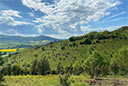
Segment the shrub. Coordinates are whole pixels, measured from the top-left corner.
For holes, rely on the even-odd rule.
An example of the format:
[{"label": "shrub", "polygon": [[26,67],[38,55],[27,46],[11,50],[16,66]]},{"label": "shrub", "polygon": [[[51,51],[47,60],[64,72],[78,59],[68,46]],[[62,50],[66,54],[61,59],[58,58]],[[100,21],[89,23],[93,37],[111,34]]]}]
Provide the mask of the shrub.
[{"label": "shrub", "polygon": [[109,64],[106,60],[105,62],[105,59],[96,52],[93,52],[93,55],[91,56],[86,60],[85,61],[83,67],[83,68],[87,74],[91,76],[91,78],[97,77],[96,78],[100,76],[102,73],[103,75],[107,74],[108,69],[109,67],[108,68]]},{"label": "shrub", "polygon": [[63,75],[60,75],[59,78],[59,85],[57,86],[70,86],[70,84],[69,77],[71,77],[67,74]]},{"label": "shrub", "polygon": [[64,68],[61,64],[60,62],[57,66],[57,73],[60,74],[64,74]]},{"label": "shrub", "polygon": [[128,74],[128,68],[127,70],[128,66],[128,48],[124,47],[124,48],[119,49],[117,53],[114,54],[112,59],[111,62],[111,69],[114,74],[118,74],[118,73],[122,74],[126,74],[124,75]]},{"label": "shrub", "polygon": [[38,61],[36,58],[34,62],[33,60],[32,68],[31,66],[30,74],[35,75],[45,75],[50,73],[50,65],[47,59],[46,58],[42,58],[42,59]]},{"label": "shrub", "polygon": [[20,66],[22,65],[16,64],[15,64],[11,66],[11,71],[13,75],[23,75],[24,71],[22,67]]}]

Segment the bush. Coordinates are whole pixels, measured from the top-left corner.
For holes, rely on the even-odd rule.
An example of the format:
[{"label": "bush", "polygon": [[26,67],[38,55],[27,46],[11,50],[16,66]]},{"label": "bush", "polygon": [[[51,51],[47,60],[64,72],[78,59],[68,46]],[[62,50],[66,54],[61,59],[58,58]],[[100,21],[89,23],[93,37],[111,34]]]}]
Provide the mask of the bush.
[{"label": "bush", "polygon": [[50,65],[47,59],[45,58],[44,58],[39,61],[36,59],[34,60],[30,71],[30,74],[35,75],[45,75],[50,73]]},{"label": "bush", "polygon": [[13,75],[23,75],[24,71],[22,67],[20,66],[22,65],[16,64],[15,64],[11,66],[11,71]]},{"label": "bush", "polygon": [[105,59],[96,52],[93,52],[93,55],[91,56],[86,60],[85,61],[83,67],[84,71],[89,75],[91,76],[91,78],[97,77],[96,78],[100,76],[102,74],[103,75],[107,74],[107,73],[109,69],[108,70],[109,66],[109,64],[106,60],[105,62]]},{"label": "bush", "polygon": [[82,42],[79,43],[81,44],[92,44],[91,40],[87,38]]},{"label": "bush", "polygon": [[57,73],[60,74],[64,74],[64,68],[61,64],[60,62],[57,66]]},{"label": "bush", "polygon": [[69,77],[71,77],[67,74],[63,75],[60,75],[59,78],[59,85],[57,86],[70,86],[70,84]]},{"label": "bush", "polygon": [[111,69],[114,74],[121,74],[125,75],[128,74],[128,68],[127,70],[128,66],[128,48],[124,47],[124,48],[119,49],[117,53],[114,54],[112,59],[111,62]]}]

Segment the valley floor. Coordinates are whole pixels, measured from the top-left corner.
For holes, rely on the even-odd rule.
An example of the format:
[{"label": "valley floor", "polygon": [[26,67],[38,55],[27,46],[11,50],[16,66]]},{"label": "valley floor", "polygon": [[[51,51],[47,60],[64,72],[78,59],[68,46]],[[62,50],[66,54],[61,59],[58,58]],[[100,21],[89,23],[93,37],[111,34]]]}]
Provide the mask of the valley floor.
[{"label": "valley floor", "polygon": [[[57,86],[59,80],[57,75],[49,75],[47,76],[5,76],[5,82],[7,86]],[[70,80],[71,84],[71,86],[128,86],[128,79],[126,78],[105,78],[100,80],[96,80],[88,79],[84,76],[71,76],[69,80]]]}]

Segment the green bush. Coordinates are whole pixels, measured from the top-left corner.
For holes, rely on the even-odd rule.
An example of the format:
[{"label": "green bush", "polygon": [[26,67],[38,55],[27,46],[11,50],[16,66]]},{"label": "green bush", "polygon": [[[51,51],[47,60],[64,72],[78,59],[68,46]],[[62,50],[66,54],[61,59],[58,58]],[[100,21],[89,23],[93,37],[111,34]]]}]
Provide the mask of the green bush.
[{"label": "green bush", "polygon": [[60,75],[59,78],[59,85],[57,86],[70,86],[70,84],[69,77],[71,77],[67,74],[63,75]]},{"label": "green bush", "polygon": [[106,61],[105,60],[99,53],[95,52],[93,52],[93,54],[89,57],[88,57],[87,61],[86,59],[83,65],[83,68],[86,73],[92,77],[90,78],[96,78],[100,76],[102,74],[103,75],[107,74],[107,73],[109,69],[108,70],[109,66],[109,63]]},{"label": "green bush", "polygon": [[30,74],[35,75],[44,75],[49,74],[51,69],[50,70],[50,65],[47,59],[46,58],[42,58],[42,59],[38,61],[37,59],[34,60],[30,70]]}]

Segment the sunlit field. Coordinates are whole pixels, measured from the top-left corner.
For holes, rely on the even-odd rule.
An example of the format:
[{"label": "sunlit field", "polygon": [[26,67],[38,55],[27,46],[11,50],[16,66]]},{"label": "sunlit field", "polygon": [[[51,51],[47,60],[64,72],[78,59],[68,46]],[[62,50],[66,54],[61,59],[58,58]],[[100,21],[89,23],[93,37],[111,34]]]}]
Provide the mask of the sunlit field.
[{"label": "sunlit field", "polygon": [[[6,85],[11,86],[58,86],[58,83],[59,79],[57,75],[49,75],[47,76],[6,76],[5,79]],[[83,75],[81,76],[71,76],[69,80],[71,82],[71,86],[127,86],[128,84],[128,80],[127,78],[123,78],[123,80],[120,76],[120,78],[109,78],[105,79],[105,78],[101,80],[97,80],[91,79],[88,78],[88,79]]]},{"label": "sunlit field", "polygon": [[16,49],[1,49],[0,52],[16,52],[18,50]]}]

